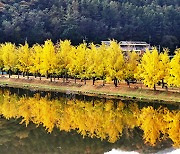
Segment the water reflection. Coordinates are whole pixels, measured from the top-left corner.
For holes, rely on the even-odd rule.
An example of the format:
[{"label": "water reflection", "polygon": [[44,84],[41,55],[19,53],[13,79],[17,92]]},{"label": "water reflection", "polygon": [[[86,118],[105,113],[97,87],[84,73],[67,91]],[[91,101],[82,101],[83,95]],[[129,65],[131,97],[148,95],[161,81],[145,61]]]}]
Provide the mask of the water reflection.
[{"label": "water reflection", "polygon": [[[29,138],[29,129],[33,129],[27,125],[40,127],[42,132],[42,126],[50,133],[58,136],[66,132],[71,132],[68,134],[74,135],[76,131],[86,139],[86,140],[90,138],[97,139],[103,140],[105,144],[111,145],[110,143],[115,143],[113,145],[122,144],[121,148],[129,149],[125,145],[129,145],[129,147],[137,147],[133,149],[141,149],[145,142],[148,145],[155,146],[160,148],[162,144],[168,146],[171,144],[176,147],[180,147],[180,110],[175,110],[175,106],[173,110],[162,106],[155,107],[149,106],[143,106],[136,103],[124,103],[120,100],[112,101],[114,100],[91,99],[87,100],[81,99],[70,99],[66,97],[58,96],[46,95],[43,97],[38,93],[34,95],[30,95],[34,97],[12,94],[7,90],[4,91],[0,90],[0,115],[8,120],[17,119],[20,124],[24,124],[29,127],[21,131],[12,129],[13,134],[21,140]],[[2,139],[1,145],[7,142],[12,138],[11,134],[8,139]],[[1,118],[0,125],[0,129],[7,121]],[[57,131],[61,129],[61,132]]]}]

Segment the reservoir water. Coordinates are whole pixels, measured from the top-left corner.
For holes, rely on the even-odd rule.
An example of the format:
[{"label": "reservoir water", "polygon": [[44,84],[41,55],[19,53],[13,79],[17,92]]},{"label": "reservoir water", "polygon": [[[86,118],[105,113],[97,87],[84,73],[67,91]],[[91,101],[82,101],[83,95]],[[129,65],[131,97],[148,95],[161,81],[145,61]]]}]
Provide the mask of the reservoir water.
[{"label": "reservoir water", "polygon": [[164,104],[147,102],[126,101],[122,101],[118,99],[112,99],[100,98],[76,95],[70,93],[66,94],[51,92],[43,92],[20,89],[1,87],[0,92],[0,153],[32,153],[51,153],[74,154],[101,154],[115,151],[117,152],[152,153],[166,153],[179,150],[180,144],[180,114],[179,105]]}]

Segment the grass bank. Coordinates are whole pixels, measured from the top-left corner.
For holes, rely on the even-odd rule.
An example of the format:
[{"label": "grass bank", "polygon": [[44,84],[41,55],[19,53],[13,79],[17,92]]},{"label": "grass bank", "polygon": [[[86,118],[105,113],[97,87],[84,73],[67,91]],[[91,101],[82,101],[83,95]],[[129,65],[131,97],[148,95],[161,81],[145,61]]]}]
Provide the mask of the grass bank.
[{"label": "grass bank", "polygon": [[0,86],[3,87],[8,87],[21,88],[33,90],[48,91],[52,91],[65,93],[70,94],[76,94],[92,96],[111,98],[126,100],[134,100],[147,102],[166,103],[171,103],[180,105],[180,94],[179,92],[156,90],[158,91],[154,91],[150,89],[142,89],[136,86],[130,88],[127,86],[123,84],[118,85],[118,87],[115,87],[111,84],[107,84],[103,87],[99,80],[94,86],[90,83],[90,81],[85,85],[81,82],[80,81],[75,84],[73,81],[69,80],[66,82],[59,80],[51,82],[48,80],[43,79],[43,80],[32,79],[28,79],[20,78],[22,79],[13,78],[9,79],[5,77],[0,77]]}]

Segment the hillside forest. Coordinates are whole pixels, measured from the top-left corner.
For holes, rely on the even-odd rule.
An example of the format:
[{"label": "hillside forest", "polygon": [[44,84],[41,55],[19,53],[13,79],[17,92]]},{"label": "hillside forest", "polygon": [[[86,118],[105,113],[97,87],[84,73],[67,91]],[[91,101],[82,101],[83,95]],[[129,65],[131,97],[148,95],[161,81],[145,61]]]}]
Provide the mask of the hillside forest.
[{"label": "hillside forest", "polygon": [[59,40],[63,40],[67,39],[71,40],[73,45],[76,45],[83,42],[84,39],[88,43],[92,42],[99,43],[103,40],[114,39],[119,41],[123,40],[144,41],[150,43],[154,46],[161,45],[161,47],[168,47],[173,55],[175,48],[179,47],[180,43],[180,1],[178,0],[23,0],[0,0],[0,43],[11,42],[18,44],[22,44],[26,41],[31,45],[38,43],[42,44],[45,40],[50,39],[55,43]]}]

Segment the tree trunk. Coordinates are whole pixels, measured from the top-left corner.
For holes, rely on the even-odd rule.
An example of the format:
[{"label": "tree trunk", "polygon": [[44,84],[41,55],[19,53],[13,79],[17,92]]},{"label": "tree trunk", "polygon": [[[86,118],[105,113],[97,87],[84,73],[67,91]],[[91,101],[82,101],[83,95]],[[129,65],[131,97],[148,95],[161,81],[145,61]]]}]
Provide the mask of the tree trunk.
[{"label": "tree trunk", "polygon": [[93,79],[93,86],[95,83],[95,77],[91,78]]},{"label": "tree trunk", "polygon": [[114,84],[116,88],[117,86],[117,78],[115,76],[114,80]]},{"label": "tree trunk", "polygon": [[154,83],[154,89],[156,92],[156,85]]},{"label": "tree trunk", "polygon": [[75,85],[76,83],[76,77],[75,75],[74,79]]},{"label": "tree trunk", "polygon": [[84,78],[84,83],[86,86],[86,78]]},{"label": "tree trunk", "polygon": [[55,80],[55,74],[54,76],[54,82]]},{"label": "tree trunk", "polygon": [[63,84],[65,82],[65,78],[63,74]]},{"label": "tree trunk", "polygon": [[27,73],[27,79],[29,79],[29,73],[27,71],[26,75]]},{"label": "tree trunk", "polygon": [[162,88],[166,87],[165,86],[164,79],[162,79]]},{"label": "tree trunk", "polygon": [[59,74],[58,76],[58,81],[59,79]]},{"label": "tree trunk", "polygon": [[25,72],[23,72],[23,77],[25,77]]},{"label": "tree trunk", "polygon": [[37,78],[37,74],[35,72],[35,78]]},{"label": "tree trunk", "polygon": [[65,76],[66,78],[66,83],[68,81],[68,77],[67,72]]},{"label": "tree trunk", "polygon": [[40,75],[40,81],[41,79],[41,73]]},{"label": "tree trunk", "polygon": [[47,80],[49,78],[48,74],[49,75],[48,71],[46,71],[46,76]]},{"label": "tree trunk", "polygon": [[4,74],[3,71],[4,70],[1,70],[2,76]]},{"label": "tree trunk", "polygon": [[168,91],[168,86],[166,84],[165,89],[166,87],[166,91]]},{"label": "tree trunk", "polygon": [[18,80],[19,78],[19,70],[18,72]]},{"label": "tree trunk", "polygon": [[103,86],[105,86],[105,80],[103,78]]},{"label": "tree trunk", "polygon": [[130,83],[128,79],[125,80],[129,88],[130,88]]},{"label": "tree trunk", "polygon": [[50,75],[50,82],[52,82],[52,75]]},{"label": "tree trunk", "polygon": [[9,68],[8,73],[9,71],[8,75],[9,73],[9,79],[11,75],[11,70]]}]

